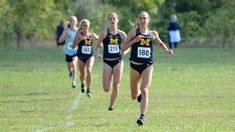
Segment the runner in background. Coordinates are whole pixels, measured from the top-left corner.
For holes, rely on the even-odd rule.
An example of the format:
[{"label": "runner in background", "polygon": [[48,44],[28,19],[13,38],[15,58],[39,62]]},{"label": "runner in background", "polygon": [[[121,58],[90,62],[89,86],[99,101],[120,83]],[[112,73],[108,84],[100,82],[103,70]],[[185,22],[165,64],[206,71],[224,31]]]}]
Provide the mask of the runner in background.
[{"label": "runner in background", "polygon": [[67,64],[68,71],[69,73],[69,77],[72,77],[72,88],[76,88],[76,83],[77,67],[77,63],[78,59],[77,54],[77,47],[73,49],[72,48],[73,42],[75,38],[75,36],[78,30],[77,23],[77,17],[75,16],[71,16],[69,19],[69,27],[66,29],[64,31],[60,37],[59,39],[59,43],[63,43],[61,42],[65,41],[65,56]]},{"label": "runner in background", "polygon": [[[118,15],[114,12],[110,12],[108,15],[109,27],[100,33],[99,38],[96,49],[96,54],[98,58],[103,58],[103,63],[104,61],[103,68],[103,88],[105,92],[109,91],[111,87],[111,79],[112,81],[112,92],[108,109],[108,110],[112,112],[114,103],[119,92],[120,85],[120,81],[122,76],[124,65],[122,58],[121,45],[121,44],[126,38],[126,33],[123,31],[119,29],[117,25],[119,20]],[[99,52],[99,48],[103,48],[103,56],[101,56]]]},{"label": "runner in background", "polygon": [[[80,75],[81,87],[81,92],[84,93],[85,91],[85,77],[86,79],[86,84],[87,88],[86,91],[86,95],[89,97],[91,97],[91,93],[92,75],[92,70],[94,62],[93,47],[93,40],[98,40],[99,36],[94,33],[90,32],[89,31],[90,25],[90,21],[87,19],[83,19],[82,21],[81,19],[79,30],[76,35],[72,48],[76,48],[78,45],[78,53],[77,51],[78,58]],[[86,73],[86,78],[85,76]]]}]

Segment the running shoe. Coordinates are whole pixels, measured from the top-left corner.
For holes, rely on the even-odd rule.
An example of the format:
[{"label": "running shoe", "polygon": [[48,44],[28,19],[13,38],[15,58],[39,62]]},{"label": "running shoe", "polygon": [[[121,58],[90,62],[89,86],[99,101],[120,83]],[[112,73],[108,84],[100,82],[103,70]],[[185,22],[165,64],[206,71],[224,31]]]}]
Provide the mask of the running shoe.
[{"label": "running shoe", "polygon": [[140,126],[144,125],[144,116],[140,116],[140,118],[135,122]]},{"label": "running shoe", "polygon": [[81,92],[84,93],[85,91],[85,87],[83,83],[81,85]]},{"label": "running shoe", "polygon": [[113,111],[113,108],[111,107],[108,108],[109,111]]},{"label": "running shoe", "polygon": [[73,82],[72,84],[72,88],[76,88],[76,84]]},{"label": "running shoe", "polygon": [[69,72],[69,76],[71,79],[72,75],[72,71]]},{"label": "running shoe", "polygon": [[86,94],[88,97],[91,97],[91,93],[89,89],[87,89]]}]

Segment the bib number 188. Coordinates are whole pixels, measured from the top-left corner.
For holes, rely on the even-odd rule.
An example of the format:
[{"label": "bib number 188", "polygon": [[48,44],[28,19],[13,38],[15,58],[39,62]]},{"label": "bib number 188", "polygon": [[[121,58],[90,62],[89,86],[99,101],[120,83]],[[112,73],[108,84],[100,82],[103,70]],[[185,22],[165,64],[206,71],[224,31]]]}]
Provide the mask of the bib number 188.
[{"label": "bib number 188", "polygon": [[150,52],[151,52],[150,48],[142,47],[138,47],[138,51],[137,56],[139,58],[150,58]]}]

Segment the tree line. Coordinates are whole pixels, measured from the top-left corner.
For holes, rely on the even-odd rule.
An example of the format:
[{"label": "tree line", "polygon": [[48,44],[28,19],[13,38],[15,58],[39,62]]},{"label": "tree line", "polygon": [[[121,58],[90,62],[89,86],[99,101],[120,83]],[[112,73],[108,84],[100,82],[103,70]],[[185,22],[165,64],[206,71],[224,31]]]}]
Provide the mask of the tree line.
[{"label": "tree line", "polygon": [[164,41],[167,42],[167,28],[170,15],[177,14],[181,29],[182,38],[184,45],[188,45],[191,43],[196,46],[200,44],[208,46],[227,47],[234,47],[235,21],[234,17],[235,13],[234,9],[235,5],[235,1],[227,0],[143,0],[67,0],[1,0],[0,3],[0,47],[20,47],[26,41],[33,42],[43,40],[53,40],[55,37],[55,29],[61,20],[67,20],[69,16],[75,15],[80,20],[87,17],[91,22],[91,31],[98,33],[104,29],[107,25],[107,16],[108,12],[113,11],[117,12],[120,18],[119,27],[123,30],[127,32],[132,28],[131,22],[135,23],[139,11],[144,10],[150,12],[151,20],[150,26],[158,31]]}]

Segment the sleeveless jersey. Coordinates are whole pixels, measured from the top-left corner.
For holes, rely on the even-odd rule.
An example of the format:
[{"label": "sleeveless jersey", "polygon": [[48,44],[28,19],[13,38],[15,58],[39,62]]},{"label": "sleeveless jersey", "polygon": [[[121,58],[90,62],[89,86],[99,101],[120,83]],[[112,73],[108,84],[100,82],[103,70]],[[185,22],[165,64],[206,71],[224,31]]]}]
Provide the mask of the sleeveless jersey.
[{"label": "sleeveless jersey", "polygon": [[107,30],[107,35],[103,41],[104,50],[103,51],[103,58],[121,58],[120,50],[121,48],[121,44],[122,40],[120,34],[118,33],[115,35],[110,34],[109,30]]},{"label": "sleeveless jersey", "polygon": [[72,48],[73,42],[75,38],[76,34],[78,30],[77,26],[75,32],[71,30],[73,29],[69,28],[68,29],[68,33],[66,34],[71,35],[71,37],[67,39],[66,38],[65,47],[65,54],[72,56],[76,54],[77,52],[78,47],[76,46],[73,50]]},{"label": "sleeveless jersey", "polygon": [[153,42],[153,37],[152,33],[150,33],[147,35],[145,35],[141,34],[141,33],[139,29],[137,29],[136,32],[136,36],[140,35],[142,36],[140,41],[135,43],[131,46],[131,50],[130,61],[139,62],[137,63],[152,64],[153,62],[153,46],[154,40]]},{"label": "sleeveless jersey", "polygon": [[92,41],[92,37],[90,34],[86,39],[79,42],[78,47],[78,55],[86,56],[89,57],[87,56],[92,56],[93,54],[93,48],[92,43],[93,39]]}]

